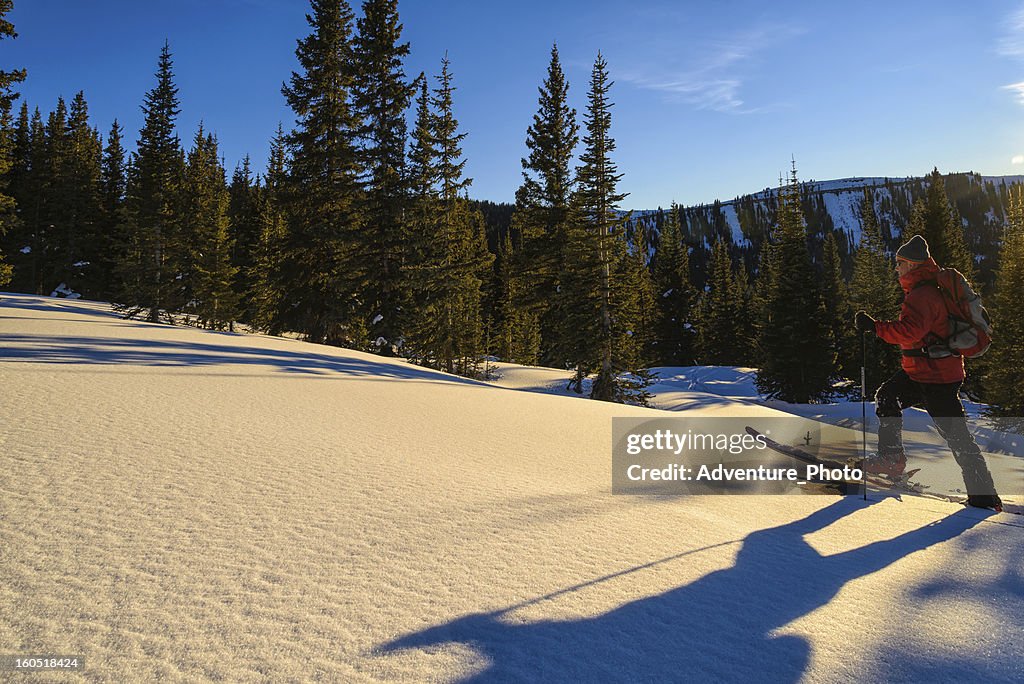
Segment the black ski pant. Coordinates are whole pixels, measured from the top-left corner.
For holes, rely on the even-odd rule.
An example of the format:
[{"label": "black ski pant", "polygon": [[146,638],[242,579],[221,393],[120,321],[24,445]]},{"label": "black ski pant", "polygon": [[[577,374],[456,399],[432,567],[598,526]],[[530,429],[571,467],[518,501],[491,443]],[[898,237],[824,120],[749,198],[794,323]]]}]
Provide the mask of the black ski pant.
[{"label": "black ski pant", "polygon": [[878,449],[880,457],[900,458],[905,456],[902,438],[902,410],[913,407],[923,407],[932,418],[940,435],[945,439],[963,473],[963,478],[969,495],[996,495],[993,479],[978,445],[969,430],[963,405],[959,398],[959,392],[962,382],[943,384],[920,383],[910,379],[905,371],[900,370],[880,386],[875,396],[876,414],[879,418]]}]

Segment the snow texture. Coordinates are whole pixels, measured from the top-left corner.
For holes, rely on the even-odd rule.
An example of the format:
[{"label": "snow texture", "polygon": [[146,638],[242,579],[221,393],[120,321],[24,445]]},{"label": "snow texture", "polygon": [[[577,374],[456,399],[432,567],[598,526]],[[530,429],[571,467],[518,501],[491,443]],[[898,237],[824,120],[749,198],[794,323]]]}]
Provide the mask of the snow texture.
[{"label": "snow texture", "polygon": [[[626,681],[1007,681],[1024,680],[1024,532],[1017,518],[915,497],[734,496],[640,497],[610,495],[611,417],[664,417],[664,411],[559,397],[569,372],[498,364],[502,387],[423,369],[395,359],[282,339],[123,321],[104,304],[0,293],[0,644],[5,653],[84,653],[88,680],[583,682]],[[748,369],[659,369],[658,400],[694,415],[745,415],[782,410],[760,404]]]}]

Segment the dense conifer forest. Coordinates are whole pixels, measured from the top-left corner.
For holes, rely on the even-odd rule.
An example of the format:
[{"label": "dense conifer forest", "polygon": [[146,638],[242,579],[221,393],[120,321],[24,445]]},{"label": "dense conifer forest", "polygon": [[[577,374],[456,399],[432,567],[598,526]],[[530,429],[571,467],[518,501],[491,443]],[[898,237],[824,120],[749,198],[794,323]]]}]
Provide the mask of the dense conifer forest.
[{"label": "dense conifer forest", "polygon": [[[461,143],[470,132],[458,122],[458,61],[438,54],[436,73],[408,74],[397,0],[366,0],[357,13],[345,0],[310,0],[307,34],[296,41],[297,67],[281,90],[295,120],[268,132],[270,153],[262,173],[253,173],[250,158],[225,170],[214,130],[180,131],[174,48],[156,45],[152,88],[140,98],[146,119],[140,131],[125,131],[117,121],[103,133],[94,126],[84,92],[43,105],[18,100],[17,84],[32,75],[15,69],[0,74],[0,286],[14,291],[112,301],[125,316],[225,330],[245,329],[408,358],[418,363],[471,377],[482,374],[484,358],[573,369],[573,388],[607,401],[643,402],[649,367],[706,364],[757,366],[762,393],[793,402],[825,401],[848,393],[866,354],[869,392],[899,363],[895,351],[872,339],[864,351],[850,321],[858,308],[880,317],[896,316],[901,298],[890,261],[896,246],[913,233],[926,236],[940,265],[955,267],[978,285],[997,325],[993,351],[972,367],[971,392],[1001,415],[1021,415],[1024,356],[1020,292],[1024,291],[1024,198],[1020,184],[934,170],[925,177],[850,184],[859,195],[855,230],[837,224],[824,187],[799,180],[795,161],[777,187],[722,203],[627,212],[623,178],[615,164],[614,69],[597,50],[588,83],[568,83],[556,44],[539,82],[536,114],[522,125],[526,144],[521,183],[510,204],[474,200]],[[577,113],[569,104],[570,87],[586,89],[586,110]],[[15,38],[13,24],[1,22],[0,37]],[[0,0],[0,20],[10,11],[12,0]],[[665,173],[688,174],[684,163]]]}]

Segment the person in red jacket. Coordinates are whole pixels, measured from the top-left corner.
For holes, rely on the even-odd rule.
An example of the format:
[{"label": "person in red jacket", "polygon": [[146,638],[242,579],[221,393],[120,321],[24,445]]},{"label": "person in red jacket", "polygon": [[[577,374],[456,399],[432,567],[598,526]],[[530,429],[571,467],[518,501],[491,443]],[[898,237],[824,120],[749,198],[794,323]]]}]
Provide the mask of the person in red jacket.
[{"label": "person in red jacket", "polygon": [[855,325],[859,331],[873,333],[882,339],[901,348],[902,368],[878,388],[875,398],[879,421],[877,457],[866,463],[867,471],[896,478],[905,471],[906,457],[902,440],[902,410],[917,406],[925,408],[948,445],[961,469],[968,494],[968,505],[1001,510],[1002,505],[983,455],[968,428],[963,405],[959,398],[959,391],[965,378],[963,358],[958,353],[934,359],[925,350],[927,346],[946,339],[949,334],[948,310],[935,280],[940,268],[931,257],[926,239],[917,235],[899,248],[896,255],[896,271],[905,296],[898,321],[877,321],[863,311],[856,312]]}]

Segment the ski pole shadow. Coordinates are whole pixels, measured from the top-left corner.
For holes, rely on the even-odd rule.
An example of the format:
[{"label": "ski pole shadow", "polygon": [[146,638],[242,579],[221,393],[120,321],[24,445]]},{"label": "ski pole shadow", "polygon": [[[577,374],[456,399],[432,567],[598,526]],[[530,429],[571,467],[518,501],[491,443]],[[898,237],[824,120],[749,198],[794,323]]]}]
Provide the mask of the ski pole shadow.
[{"label": "ski pole shadow", "polygon": [[846,583],[882,569],[915,552],[949,540],[978,524],[981,518],[963,515],[961,510],[938,521],[893,538],[824,557],[806,542],[804,536],[826,527],[846,515],[873,505],[848,496],[800,520],[745,536],[734,566],[710,573],[689,584],[655,596],[630,602],[600,616],[568,621],[510,622],[507,614],[536,600],[494,612],[469,615],[381,644],[375,652],[385,654],[404,649],[431,649],[441,644],[460,643],[473,647],[488,663],[485,669],[462,680],[475,683],[513,681],[550,682],[579,681],[706,681],[795,682],[802,678],[810,661],[811,643],[803,637],[773,634],[775,630],[829,603]]}]

